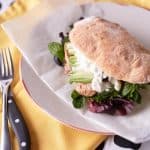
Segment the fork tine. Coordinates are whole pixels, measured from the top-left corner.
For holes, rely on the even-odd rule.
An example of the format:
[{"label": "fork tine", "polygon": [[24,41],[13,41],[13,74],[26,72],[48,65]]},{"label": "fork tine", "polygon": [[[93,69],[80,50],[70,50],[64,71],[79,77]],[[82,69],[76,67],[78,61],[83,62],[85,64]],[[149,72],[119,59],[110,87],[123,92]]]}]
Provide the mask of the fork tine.
[{"label": "fork tine", "polygon": [[2,72],[2,76],[5,76],[6,70],[5,66],[4,68],[5,64],[4,54],[3,50],[4,51],[2,48],[1,55],[2,60],[0,61],[2,61],[1,66],[2,70],[1,68]]},{"label": "fork tine", "polygon": [[2,55],[2,49],[0,49],[0,73],[1,77],[3,73],[3,68]]},{"label": "fork tine", "polygon": [[5,69],[5,75],[8,76],[9,76],[9,71],[8,60],[7,53],[7,49],[4,49],[3,54],[4,52],[4,57],[5,63],[4,61]]},{"label": "fork tine", "polygon": [[10,75],[12,75],[13,77],[14,71],[13,62],[11,53],[9,47],[8,49],[9,61],[9,65]]},{"label": "fork tine", "polygon": [[5,72],[5,76],[8,76],[9,74],[8,64],[7,60],[7,56],[6,49],[3,50],[4,58],[4,64]]},{"label": "fork tine", "polygon": [[10,50],[9,48],[5,49],[1,49],[0,54],[0,73],[1,77],[8,78],[9,78],[10,75],[12,78],[14,73],[13,62]]},{"label": "fork tine", "polygon": [[7,64],[5,64],[7,67],[7,72],[8,74],[6,75],[12,75],[10,65],[9,66],[10,62],[9,64],[10,60],[10,56],[9,58],[7,51],[9,50],[7,49],[6,48],[4,52],[5,54],[5,59],[6,57],[5,62]]}]

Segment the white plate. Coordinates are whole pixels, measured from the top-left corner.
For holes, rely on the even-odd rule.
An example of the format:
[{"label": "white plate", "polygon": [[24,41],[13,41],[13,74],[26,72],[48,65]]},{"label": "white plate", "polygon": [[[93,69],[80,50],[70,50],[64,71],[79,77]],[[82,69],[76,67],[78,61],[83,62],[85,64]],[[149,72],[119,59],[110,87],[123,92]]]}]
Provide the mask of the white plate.
[{"label": "white plate", "polygon": [[[35,103],[50,115],[61,122],[62,123],[71,126],[71,127],[80,129],[92,132],[96,132],[106,134],[111,134],[113,133],[109,133],[105,128],[97,126],[96,127],[94,123],[88,121],[80,115],[74,113],[73,109],[71,109],[72,113],[72,115],[70,116],[67,111],[64,111],[64,107],[66,109],[66,106],[62,106],[65,104],[60,102],[60,103],[52,105],[49,102],[50,99],[53,99],[55,102],[55,99],[58,99],[54,93],[50,91],[48,87],[43,83],[35,73],[30,66],[25,60],[26,59],[22,59],[21,64],[21,74],[22,80],[26,90],[29,94]],[[59,112],[63,112],[61,113],[53,113],[54,106]]]},{"label": "white plate", "polygon": [[[37,82],[42,81],[46,84],[44,85],[37,85],[31,81],[30,86],[36,85],[38,92],[36,92],[37,98],[33,98],[35,100],[39,98],[38,104],[51,115],[67,124],[74,123],[70,125],[84,129],[100,132],[103,131],[102,126],[106,129],[105,131],[113,132],[122,136],[135,142],[141,142],[146,141],[150,139],[150,122],[149,118],[150,110],[150,101],[147,100],[146,96],[150,98],[150,93],[146,92],[142,95],[143,99],[143,103],[135,109],[133,113],[125,117],[121,116],[112,116],[104,114],[95,114],[89,111],[80,111],[73,108],[70,97],[71,87],[65,80],[66,77],[63,72],[63,69],[59,67],[54,63],[53,58],[50,54],[47,46],[50,41],[54,41],[58,40],[58,33],[62,31],[66,32],[68,30],[68,26],[82,16],[89,16],[93,15],[100,16],[108,20],[118,23],[125,28],[142,43],[145,47],[150,48],[150,29],[149,31],[150,23],[150,12],[144,9],[132,6],[123,6],[115,4],[110,3],[88,4],[81,6],[74,5],[70,5],[60,9],[53,13],[48,12],[50,8],[49,3],[43,3],[25,15],[17,18],[4,24],[4,28],[14,42],[21,51],[23,55],[32,68],[40,78]],[[43,97],[45,95],[44,93],[43,87],[49,86],[49,96]],[[25,77],[28,75],[26,73]]]}]

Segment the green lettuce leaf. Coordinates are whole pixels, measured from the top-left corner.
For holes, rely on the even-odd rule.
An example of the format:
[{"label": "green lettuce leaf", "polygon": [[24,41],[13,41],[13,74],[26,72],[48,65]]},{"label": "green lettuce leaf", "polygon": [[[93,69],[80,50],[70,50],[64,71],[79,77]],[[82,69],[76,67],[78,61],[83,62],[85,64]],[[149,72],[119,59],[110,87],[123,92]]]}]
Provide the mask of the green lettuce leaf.
[{"label": "green lettuce leaf", "polygon": [[73,92],[72,90],[71,96],[73,100],[72,103],[75,108],[82,108],[85,104],[85,102],[86,98],[78,93],[78,92],[74,90]]},{"label": "green lettuce leaf", "polygon": [[48,44],[49,52],[50,50],[51,54],[59,58],[59,59],[62,63],[64,60],[64,49],[63,45],[57,42],[52,42]]}]

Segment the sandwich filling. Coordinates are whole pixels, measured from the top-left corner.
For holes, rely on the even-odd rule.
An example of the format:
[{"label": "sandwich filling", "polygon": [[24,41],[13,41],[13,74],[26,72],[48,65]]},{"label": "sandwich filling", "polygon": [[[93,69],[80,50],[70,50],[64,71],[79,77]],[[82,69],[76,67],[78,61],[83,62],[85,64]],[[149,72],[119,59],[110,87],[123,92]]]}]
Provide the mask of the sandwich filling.
[{"label": "sandwich filling", "polygon": [[117,80],[112,77],[107,76],[103,71],[99,69],[96,64],[93,63],[87,58],[76,48],[69,42],[68,41],[65,45],[65,49],[67,52],[69,59],[69,64],[71,68],[69,76],[69,79],[72,84],[72,82],[81,83],[90,83],[91,85],[92,90],[97,91],[95,92],[109,91],[110,88],[113,87],[114,87],[115,90],[119,91],[121,88],[121,82]]},{"label": "sandwich filling", "polygon": [[[97,113],[106,113],[114,115],[125,115],[130,112],[131,112],[135,104],[140,104],[142,99],[140,91],[141,89],[145,89],[150,84],[138,84],[126,82],[127,80],[122,81],[118,80],[113,77],[106,74],[94,61],[90,60],[76,47],[70,42],[68,34],[64,35],[62,32],[58,35],[61,37],[61,43],[53,42],[49,43],[48,47],[50,51],[54,56],[54,60],[59,66],[63,66],[66,74],[68,75],[69,81],[75,87],[71,94],[72,103],[75,108],[81,108],[85,106],[91,111]],[[92,20],[90,19],[86,19],[82,22],[77,23],[85,23]]]}]

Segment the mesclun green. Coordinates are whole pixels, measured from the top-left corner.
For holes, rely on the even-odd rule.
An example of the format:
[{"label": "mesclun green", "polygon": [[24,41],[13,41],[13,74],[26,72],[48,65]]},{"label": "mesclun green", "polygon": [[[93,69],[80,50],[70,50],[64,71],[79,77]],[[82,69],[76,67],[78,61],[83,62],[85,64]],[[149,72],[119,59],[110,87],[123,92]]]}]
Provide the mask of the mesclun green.
[{"label": "mesclun green", "polygon": [[135,84],[127,83],[128,82],[124,83],[124,85],[122,89],[121,94],[122,96],[128,98],[130,100],[132,100],[137,103],[141,103],[141,96],[139,92],[139,90],[142,88],[146,88],[144,87],[146,86],[142,85]]},{"label": "mesclun green", "polygon": [[72,90],[71,96],[73,100],[72,103],[75,108],[82,108],[84,106],[86,98],[85,97],[81,95],[77,92],[74,90],[73,92]]},{"label": "mesclun green", "polygon": [[107,100],[112,99],[116,97],[120,97],[118,90],[117,92],[114,88],[110,88],[112,89],[109,89],[109,91],[104,91],[100,93],[95,93],[97,94],[93,96],[92,99],[97,102],[99,102]]},{"label": "mesclun green", "polygon": [[141,102],[142,97],[141,96],[139,92],[137,91],[135,91],[130,94],[132,95],[129,95],[128,99],[130,99],[134,101],[135,102],[140,104]]},{"label": "mesclun green", "polygon": [[56,42],[52,42],[48,44],[48,48],[52,55],[53,55],[59,58],[59,59],[63,64],[64,60],[64,46],[66,42],[69,42],[69,37],[68,36],[64,36],[64,37],[61,42],[62,43]]},{"label": "mesclun green", "polygon": [[78,92],[74,90],[73,92],[72,90],[71,96],[73,100],[72,102],[74,107],[77,108],[82,108],[86,102],[86,100],[91,100],[96,102],[99,103],[115,99],[116,98],[121,98],[125,99],[124,98],[139,104],[141,103],[141,99],[142,99],[140,94],[139,91],[141,89],[145,89],[147,87],[146,84],[133,84],[125,82],[124,83],[122,86],[122,89],[120,91],[116,91],[113,87],[108,90],[109,91],[104,91],[100,93],[96,93],[94,96],[90,97],[83,96],[78,93]]},{"label": "mesclun green", "polygon": [[96,93],[94,96],[90,97],[83,96],[78,93],[77,91],[73,90],[71,94],[71,96],[73,100],[72,102],[74,107],[77,108],[82,108],[84,105],[86,101],[86,100],[90,100],[95,101],[99,103],[103,101],[113,99],[113,98],[118,96],[118,92],[116,90],[112,89],[108,90],[110,91],[104,91],[100,93]]},{"label": "mesclun green", "polygon": [[64,46],[66,42],[69,42],[69,39],[68,34],[66,37],[65,35],[61,42],[63,46]]},{"label": "mesclun green", "polygon": [[52,55],[53,55],[59,58],[62,63],[64,60],[64,49],[62,45],[63,44],[61,44],[57,42],[52,42],[48,44],[48,47]]}]

